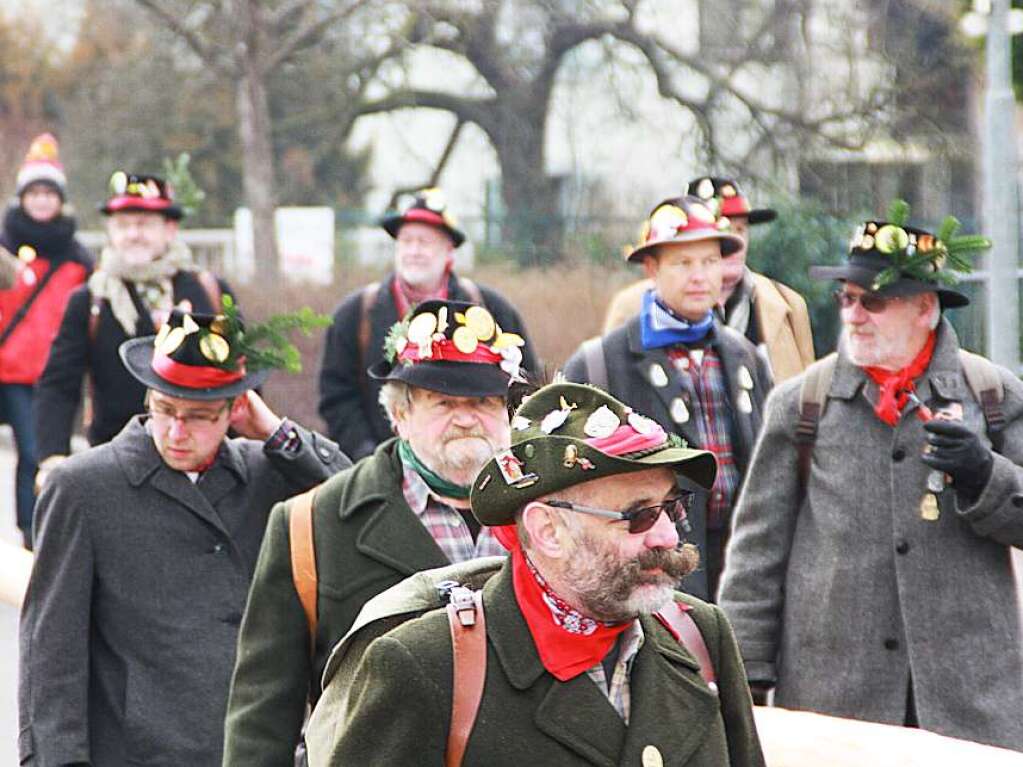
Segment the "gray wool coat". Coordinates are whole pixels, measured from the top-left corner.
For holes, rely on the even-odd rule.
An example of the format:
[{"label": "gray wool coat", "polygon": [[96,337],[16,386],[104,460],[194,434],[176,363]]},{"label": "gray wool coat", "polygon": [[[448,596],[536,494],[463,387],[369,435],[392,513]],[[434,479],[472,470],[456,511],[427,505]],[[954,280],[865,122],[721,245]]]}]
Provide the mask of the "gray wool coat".
[{"label": "gray wool coat", "polygon": [[302,444],[295,453],[247,439],[225,440],[216,461],[196,483],[164,464],[140,418],[136,417],[109,443],[71,457],[51,474],[37,505],[36,558],[23,609],[20,634],[20,763],[42,767],[84,762],[94,767],[122,767],[127,764],[166,767],[220,767],[223,723],[242,612],[270,508],[276,502],[316,485],[350,463],[333,442],[295,426]]},{"label": "gray wool coat", "polygon": [[[1023,750],[1023,661],[1016,591],[1009,548],[1023,546],[1023,384],[1003,368],[1005,428],[1003,454],[995,454],[991,479],[973,506],[959,507],[952,488],[941,493],[937,521],[923,519],[920,510],[929,468],[919,459],[926,441],[922,423],[911,405],[894,429],[880,421],[872,410],[878,387],[840,353],[814,451],[805,501],[798,505],[797,454],[793,437],[798,411],[801,376],[778,386],[768,398],[766,420],[734,518],[719,601],[733,624],[751,681],[776,681],[776,705],[893,724],[904,723],[910,677],[920,726],[942,734]],[[957,339],[951,325],[943,319],[931,365],[916,385],[919,398],[932,406],[951,399],[962,402],[965,420],[988,444],[983,416],[960,370]]]}]

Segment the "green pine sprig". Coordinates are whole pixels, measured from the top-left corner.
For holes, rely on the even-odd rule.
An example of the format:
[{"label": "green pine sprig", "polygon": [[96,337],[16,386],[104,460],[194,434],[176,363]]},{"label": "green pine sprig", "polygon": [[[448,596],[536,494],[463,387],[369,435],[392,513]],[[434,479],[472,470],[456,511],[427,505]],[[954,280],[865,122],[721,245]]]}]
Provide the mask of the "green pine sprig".
[{"label": "green pine sprig", "polygon": [[240,359],[244,358],[245,368],[250,372],[263,369],[282,369],[290,373],[299,373],[302,369],[300,352],[290,340],[288,335],[297,330],[308,336],[316,329],[327,327],[331,324],[331,318],[305,307],[293,312],[274,315],[264,322],[244,327],[234,300],[228,293],[222,298],[224,319],[231,352],[223,366],[229,369],[236,369]]},{"label": "green pine sprig", "polygon": [[387,361],[393,364],[399,353],[399,346],[401,341],[407,338],[409,326],[409,319],[407,318],[392,325],[385,339],[384,350]]}]

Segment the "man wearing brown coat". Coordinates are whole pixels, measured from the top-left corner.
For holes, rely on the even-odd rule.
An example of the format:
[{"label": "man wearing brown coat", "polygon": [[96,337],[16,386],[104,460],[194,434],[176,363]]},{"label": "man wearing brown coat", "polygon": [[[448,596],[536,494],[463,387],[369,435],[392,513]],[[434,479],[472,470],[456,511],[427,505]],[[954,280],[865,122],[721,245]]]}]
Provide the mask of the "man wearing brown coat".
[{"label": "man wearing brown coat", "polygon": [[[716,469],[711,453],[685,448],[651,420],[592,386],[556,383],[537,392],[515,413],[512,447],[497,454],[479,473],[471,494],[472,513],[510,549],[510,557],[482,590],[482,611],[485,618],[485,685],[460,764],[494,767],[521,765],[663,765],[756,767],[764,763],[737,647],[720,609],[674,590],[675,584],[694,569],[698,557],[693,547],[680,545],[676,524],[685,518],[686,486],[711,486]],[[406,623],[370,644],[354,677],[349,696],[331,712],[317,711],[317,722],[335,725],[327,753],[309,753],[313,767],[371,764],[378,766],[445,765],[453,699],[451,627],[442,609]],[[679,621],[688,624],[701,639],[680,639]]]}]

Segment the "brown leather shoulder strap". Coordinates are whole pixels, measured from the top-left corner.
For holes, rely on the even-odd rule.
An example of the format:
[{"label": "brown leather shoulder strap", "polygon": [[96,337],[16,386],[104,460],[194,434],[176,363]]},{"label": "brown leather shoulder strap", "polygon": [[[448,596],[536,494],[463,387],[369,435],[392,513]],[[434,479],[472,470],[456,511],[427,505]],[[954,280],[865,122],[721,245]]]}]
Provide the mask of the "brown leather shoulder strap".
[{"label": "brown leather shoulder strap", "polygon": [[708,648],[701,632],[695,621],[684,607],[676,602],[674,608],[670,607],[655,613],[655,617],[661,622],[696,659],[700,665],[699,674],[711,689],[717,690],[715,669]]},{"label": "brown leather shoulder strap", "polygon": [[317,627],[317,584],[318,580],[313,537],[313,518],[312,513],[316,487],[293,498],[290,503],[289,534],[292,576],[295,589],[306,616],[310,639],[311,651],[315,646]]},{"label": "brown leather shoulder strap", "polygon": [[481,290],[477,284],[469,278],[463,277],[459,277],[459,283],[461,288],[469,298],[471,302],[476,304],[485,305]]},{"label": "brown leather shoulder strap", "polygon": [[447,607],[453,650],[453,674],[451,722],[445,758],[445,767],[460,767],[482,698],[486,672],[486,633],[481,591],[475,591],[462,587],[456,587],[451,590],[451,598]]},{"label": "brown leather shoulder strap", "polygon": [[213,313],[219,313],[223,310],[222,301],[222,290],[218,279],[215,274],[207,270],[201,270],[196,275],[200,284],[207,296],[213,309]]},{"label": "brown leather shoulder strap", "polygon": [[363,290],[360,299],[360,311],[357,332],[358,364],[358,375],[363,377],[367,363],[371,333],[370,313],[381,286],[379,282],[369,283]]}]

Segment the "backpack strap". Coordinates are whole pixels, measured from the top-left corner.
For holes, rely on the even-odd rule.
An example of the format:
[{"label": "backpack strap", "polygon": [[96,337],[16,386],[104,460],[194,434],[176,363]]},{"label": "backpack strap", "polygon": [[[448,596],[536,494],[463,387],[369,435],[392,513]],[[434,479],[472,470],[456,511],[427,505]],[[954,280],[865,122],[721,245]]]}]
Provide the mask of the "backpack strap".
[{"label": "backpack strap", "polygon": [[295,589],[306,616],[310,640],[310,653],[312,656],[315,646],[318,616],[317,600],[318,578],[313,537],[313,520],[312,513],[316,487],[293,498],[290,503],[289,528],[289,537],[292,577]]},{"label": "backpack strap", "polygon": [[594,337],[584,341],[582,345],[582,351],[585,364],[588,383],[601,389],[607,391],[609,383],[607,366],[601,337]]},{"label": "backpack strap", "polygon": [[716,676],[712,659],[701,631],[689,612],[688,606],[675,602],[676,609],[668,608],[653,614],[694,657],[700,664],[699,672],[701,677],[712,691],[717,692]]},{"label": "backpack strap", "polygon": [[482,698],[487,666],[485,621],[481,591],[474,591],[462,586],[454,586],[450,592],[450,600],[447,607],[453,650],[453,675],[451,720],[445,756],[445,767],[460,767]]},{"label": "backpack strap", "polygon": [[805,496],[811,470],[813,449],[816,441],[819,420],[823,414],[837,363],[837,353],[831,353],[806,369],[800,386],[799,401],[799,414],[794,436],[797,453],[798,499],[800,504]]},{"label": "backpack strap", "polygon": [[461,289],[469,298],[471,302],[485,307],[485,302],[479,287],[474,281],[466,277],[459,277],[458,282]]},{"label": "backpack strap", "polygon": [[998,369],[991,361],[979,355],[960,349],[959,353],[962,372],[971,391],[982,409],[985,420],[987,433],[995,452],[1001,452],[1006,421],[1002,405],[1004,398],[1004,385]]}]

